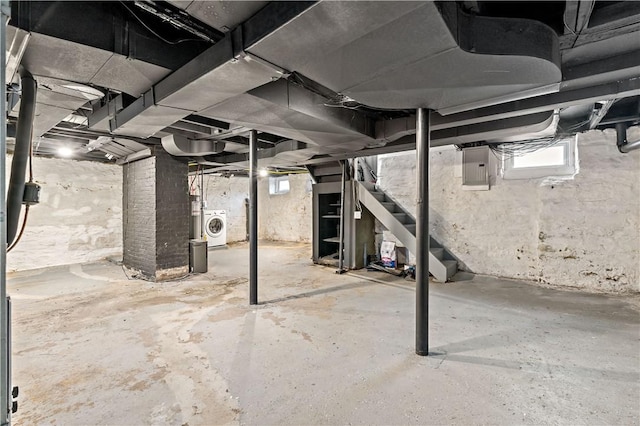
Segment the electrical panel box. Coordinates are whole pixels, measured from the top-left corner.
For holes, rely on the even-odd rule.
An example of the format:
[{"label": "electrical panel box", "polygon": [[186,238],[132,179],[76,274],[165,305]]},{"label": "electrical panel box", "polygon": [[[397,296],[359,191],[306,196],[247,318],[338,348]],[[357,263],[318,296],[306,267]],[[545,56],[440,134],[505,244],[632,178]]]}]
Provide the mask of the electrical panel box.
[{"label": "electrical panel box", "polygon": [[464,148],[462,152],[463,153],[462,166],[462,185],[465,190],[490,190],[489,154],[490,150],[487,146]]},{"label": "electrical panel box", "polygon": [[34,182],[27,182],[25,184],[23,196],[23,204],[31,206],[39,203],[40,193],[41,186]]}]

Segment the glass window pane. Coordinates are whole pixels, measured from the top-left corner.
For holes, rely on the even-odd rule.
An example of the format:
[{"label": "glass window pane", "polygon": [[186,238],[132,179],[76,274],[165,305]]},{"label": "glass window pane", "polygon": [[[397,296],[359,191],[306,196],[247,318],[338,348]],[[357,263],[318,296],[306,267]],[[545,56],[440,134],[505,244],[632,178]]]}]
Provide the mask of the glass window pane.
[{"label": "glass window pane", "polygon": [[516,168],[543,167],[554,166],[561,166],[565,164],[565,151],[566,145],[563,144],[542,149],[532,153],[521,156],[513,157],[513,167]]}]

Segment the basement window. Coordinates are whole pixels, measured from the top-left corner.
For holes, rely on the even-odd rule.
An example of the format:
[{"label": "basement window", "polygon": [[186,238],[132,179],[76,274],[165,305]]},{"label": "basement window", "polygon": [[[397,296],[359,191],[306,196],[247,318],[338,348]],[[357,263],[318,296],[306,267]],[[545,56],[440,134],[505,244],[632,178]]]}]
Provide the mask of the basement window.
[{"label": "basement window", "polygon": [[573,177],[578,171],[577,144],[577,137],[573,137],[558,141],[556,144],[528,153],[521,155],[511,155],[503,154],[503,179],[530,179],[552,177]]},{"label": "basement window", "polygon": [[279,195],[288,193],[290,190],[290,184],[288,175],[284,175],[286,176],[269,177],[269,195]]}]

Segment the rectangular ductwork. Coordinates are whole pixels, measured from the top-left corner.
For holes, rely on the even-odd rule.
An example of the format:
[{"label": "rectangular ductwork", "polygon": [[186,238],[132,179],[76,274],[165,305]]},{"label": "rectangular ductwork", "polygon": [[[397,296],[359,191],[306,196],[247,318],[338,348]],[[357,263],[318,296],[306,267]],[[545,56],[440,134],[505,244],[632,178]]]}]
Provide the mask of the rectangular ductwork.
[{"label": "rectangular ductwork", "polygon": [[[285,71],[278,67],[245,52],[244,34],[249,34],[251,38],[247,43],[252,43],[268,35],[311,5],[303,2],[286,2],[278,5],[266,7],[256,14],[258,18],[252,27],[239,26],[214,45],[152,87],[143,97],[121,111],[111,121],[111,132],[118,134],[123,134],[145,138],[151,136],[179,119],[212,107],[257,87],[282,77]],[[273,7],[282,8],[290,13],[280,13],[273,17]]]}]

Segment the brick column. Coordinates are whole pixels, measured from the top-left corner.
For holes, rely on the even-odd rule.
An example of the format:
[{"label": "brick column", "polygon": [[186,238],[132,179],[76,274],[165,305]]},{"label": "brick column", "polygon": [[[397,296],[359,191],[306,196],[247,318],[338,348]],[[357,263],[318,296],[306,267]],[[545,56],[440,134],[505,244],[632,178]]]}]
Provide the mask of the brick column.
[{"label": "brick column", "polygon": [[180,277],[188,273],[189,267],[189,227],[190,211],[188,189],[188,163],[175,159],[158,146],[152,149],[153,156],[124,165],[123,170],[123,258],[124,266],[139,273],[143,278],[153,281],[160,281]]}]

